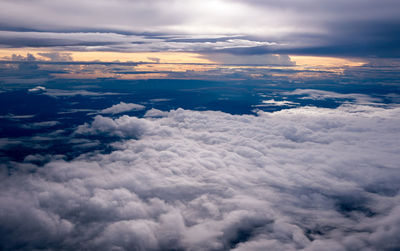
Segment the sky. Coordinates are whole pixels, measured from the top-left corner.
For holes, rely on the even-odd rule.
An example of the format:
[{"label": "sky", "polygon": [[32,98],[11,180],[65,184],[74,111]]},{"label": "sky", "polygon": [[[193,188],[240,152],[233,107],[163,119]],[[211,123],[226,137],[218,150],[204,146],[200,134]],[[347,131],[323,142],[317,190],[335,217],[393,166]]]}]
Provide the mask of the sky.
[{"label": "sky", "polygon": [[399,2],[394,0],[372,1],[357,0],[352,2],[341,0],[334,2],[323,0],[279,1],[255,1],[225,0],[203,1],[196,0],[182,1],[178,0],[164,1],[126,1],[122,0],[110,1],[51,1],[47,0],[27,1],[6,1],[2,2],[1,19],[1,39],[3,47],[27,47],[83,51],[122,51],[126,52],[149,51],[222,52],[235,55],[280,54],[355,57],[380,57],[395,58],[399,56],[397,45],[399,41],[399,19],[398,15]]},{"label": "sky", "polygon": [[[365,64],[398,64],[400,38],[398,29],[400,22],[398,15],[399,4],[396,0],[373,1],[332,1],[319,0],[285,1],[256,1],[224,0],[202,1],[195,0],[183,1],[126,1],[122,0],[108,1],[48,1],[44,0],[26,1],[12,1],[2,0],[1,5],[0,16],[0,57],[5,61],[17,61],[31,54],[38,60],[63,62],[80,61],[104,61],[174,63],[216,63],[210,68],[215,69],[227,64],[246,65],[260,65],[301,66],[313,64],[319,60],[314,57],[329,57],[329,60],[320,60],[318,66],[324,65],[324,61],[329,61],[328,65],[336,67]],[[157,66],[152,65],[151,73],[134,76],[127,74],[117,75],[110,69],[109,76],[124,78],[168,78],[169,71],[206,71],[211,69],[196,65],[188,65],[184,67],[175,65]],[[73,73],[75,77],[88,78],[95,78],[87,73],[79,75],[76,69]],[[143,66],[134,68],[137,71],[149,71]]]},{"label": "sky", "polygon": [[107,250],[114,251],[169,250],[214,251],[301,250],[305,251],[360,250],[400,250],[400,1],[396,0],[125,0],[0,0],[0,250]]}]

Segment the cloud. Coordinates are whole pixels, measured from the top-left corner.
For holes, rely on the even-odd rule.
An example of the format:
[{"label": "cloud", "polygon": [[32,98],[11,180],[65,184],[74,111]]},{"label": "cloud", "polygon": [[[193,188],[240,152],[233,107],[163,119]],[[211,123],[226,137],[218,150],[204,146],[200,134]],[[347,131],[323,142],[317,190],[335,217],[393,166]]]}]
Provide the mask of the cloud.
[{"label": "cloud", "polygon": [[348,99],[358,104],[365,105],[382,105],[382,100],[378,98],[375,98],[365,94],[351,93],[347,94],[343,94],[329,91],[312,89],[297,89],[291,92],[286,92],[283,94],[288,95],[298,95],[305,96],[300,99],[324,100],[329,99]]},{"label": "cloud", "polygon": [[73,59],[71,55],[71,53],[67,53],[53,52],[48,52],[46,53],[38,53],[38,55],[39,55],[46,58],[50,59],[51,61],[60,62],[64,62],[73,61]]},{"label": "cloud", "polygon": [[35,56],[29,53],[28,52],[25,58],[23,55],[12,54],[11,59],[13,61],[34,61],[36,60]]},{"label": "cloud", "polygon": [[263,104],[255,105],[256,107],[269,106],[294,106],[300,104],[298,103],[297,103],[285,100],[279,101],[272,99],[270,100],[263,100],[262,103]]},{"label": "cloud", "polygon": [[290,57],[286,55],[277,55],[260,53],[259,55],[252,55],[250,51],[248,54],[244,52],[238,55],[233,53],[238,51],[232,48],[232,54],[226,53],[215,53],[205,54],[204,57],[213,61],[223,64],[235,64],[250,65],[254,64],[267,65],[278,65],[291,66],[295,65],[295,62],[291,61]]},{"label": "cloud", "polygon": [[28,92],[34,92],[34,93],[38,92],[42,92],[46,90],[46,88],[42,86],[36,86],[36,87],[29,89],[28,88]]},{"label": "cloud", "polygon": [[119,104],[116,104],[108,108],[104,109],[99,112],[102,114],[118,114],[131,111],[137,111],[145,109],[145,106],[138,104],[130,103],[126,103],[121,101]]},{"label": "cloud", "polygon": [[151,61],[157,62],[155,63],[160,63],[160,58],[154,57],[149,57],[147,58]]},{"label": "cloud", "polygon": [[[85,134],[94,135],[99,134],[111,136],[117,136],[123,138],[136,138],[146,131],[150,125],[145,120],[141,120],[134,117],[132,118],[126,115],[114,120],[110,118],[101,116],[102,115],[97,115],[94,119],[93,123],[90,125],[86,123],[78,127],[76,131],[77,134]],[[132,119],[137,121],[137,123],[131,123]]]},{"label": "cloud", "polygon": [[60,122],[58,121],[43,121],[41,122],[37,122],[29,124],[25,124],[21,125],[22,128],[31,129],[41,128],[46,127],[53,127],[60,124]]},{"label": "cloud", "polygon": [[106,92],[95,92],[83,90],[71,90],[53,89],[45,89],[47,90],[43,93],[46,95],[54,97],[74,96],[78,95],[85,96],[96,96],[113,95],[117,95],[120,93]]},{"label": "cloud", "polygon": [[114,119],[97,115],[91,123],[80,126],[76,135],[87,134],[96,137],[113,136],[121,139],[112,144],[114,149],[109,154],[91,153],[82,155],[70,161],[54,158],[40,169],[31,163],[7,163],[13,174],[1,172],[0,195],[0,242],[4,250],[24,249],[147,250],[291,250],[352,249],[391,250],[400,248],[400,208],[399,129],[400,107],[388,108],[348,104],[335,109],[308,107],[288,109],[272,113],[259,112],[257,116],[247,115],[232,115],[221,112],[207,111],[200,112],[180,109],[167,112],[152,110],[147,118],[124,116]]},{"label": "cloud", "polygon": [[0,115],[0,118],[15,120],[24,119],[28,119],[32,118],[36,116],[35,114],[21,115],[8,114],[6,115]]},{"label": "cloud", "polygon": [[326,0],[295,1],[291,0],[279,1],[271,0],[265,1],[221,0],[209,1],[189,0],[163,1],[157,0],[150,3],[140,0],[129,2],[124,0],[108,1],[103,0],[84,3],[76,0],[64,1],[55,3],[48,1],[1,1],[0,12],[0,41],[3,46],[12,47],[57,47],[64,46],[66,50],[133,51],[204,51],[209,52],[215,49],[232,49],[231,53],[277,54],[288,55],[327,55],[334,56],[399,58],[400,53],[398,45],[400,41],[399,30],[400,20],[397,11],[400,6],[397,0],[383,0],[379,2],[371,0],[337,1],[333,4]]},{"label": "cloud", "polygon": [[147,111],[146,112],[144,116],[144,117],[148,117],[150,118],[155,117],[153,118],[159,117],[163,117],[168,115],[168,112],[166,112],[153,108]]}]

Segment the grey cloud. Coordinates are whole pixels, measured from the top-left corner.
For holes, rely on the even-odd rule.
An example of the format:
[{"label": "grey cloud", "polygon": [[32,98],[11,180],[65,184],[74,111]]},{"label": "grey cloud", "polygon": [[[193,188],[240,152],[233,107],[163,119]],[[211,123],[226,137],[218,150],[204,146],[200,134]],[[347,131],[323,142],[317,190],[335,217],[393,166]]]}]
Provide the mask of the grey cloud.
[{"label": "grey cloud", "polygon": [[46,127],[52,127],[57,125],[61,123],[58,121],[41,121],[43,122],[39,122],[28,124],[24,124],[20,126],[23,128],[32,129]]},{"label": "grey cloud", "polygon": [[347,99],[351,100],[355,103],[363,105],[382,105],[382,100],[378,98],[374,98],[368,95],[362,94],[356,94],[352,93],[346,94],[342,94],[334,92],[321,90],[311,89],[297,89],[291,92],[286,92],[283,94],[288,95],[304,95],[303,99],[323,100],[330,99]]},{"label": "grey cloud", "polygon": [[12,54],[11,59],[13,61],[35,61],[36,59],[32,54],[28,53],[27,54],[25,58],[23,55]]},{"label": "grey cloud", "polygon": [[[35,47],[68,46],[75,46],[79,48],[79,46],[99,46],[99,47],[116,44],[124,44],[128,45],[134,42],[144,42],[148,40],[144,36],[128,35],[113,33],[78,32],[41,32],[39,31],[29,32],[1,31],[0,36],[3,45],[6,45],[14,47],[25,47],[23,46]],[[134,48],[135,45],[131,44]],[[154,38],[153,42],[156,42]]]},{"label": "grey cloud", "polygon": [[[172,40],[171,36],[177,39],[190,38],[194,39],[200,36],[192,35],[157,36],[153,36],[145,34],[123,34],[111,32],[37,32],[18,32],[0,31],[1,44],[11,47],[46,47],[57,46],[65,49],[86,50],[113,51],[194,51],[198,52],[201,51],[227,50],[237,48],[248,48],[252,47],[273,45],[274,43],[241,37],[232,37],[224,39],[216,39],[211,42],[194,41],[186,42],[179,40]],[[45,55],[54,57],[56,54],[50,54],[46,53]],[[200,37],[207,37],[206,34]],[[71,58],[66,58],[69,62]]]},{"label": "grey cloud", "polygon": [[290,57],[286,55],[259,54],[257,55],[239,55],[224,53],[209,53],[204,55],[204,57],[213,61],[223,64],[235,64],[250,65],[254,64],[259,65],[280,65],[291,66],[295,65],[295,62],[291,61]]},{"label": "grey cloud", "polygon": [[155,63],[160,63],[160,58],[153,57],[149,57],[147,58],[151,61],[157,62]]},{"label": "grey cloud", "polygon": [[251,48],[247,47],[233,49],[231,53],[259,53],[321,55],[360,57],[399,57],[399,28],[400,20],[398,16],[399,2],[394,0],[375,1],[371,0],[339,1],[316,0],[306,1],[253,1],[231,0],[203,1],[192,0],[164,1],[127,1],[123,0],[111,1],[57,1],[57,3],[48,1],[8,1],[1,2],[0,15],[0,37],[3,45],[8,47],[31,46],[35,47],[46,46],[64,46],[77,50],[148,51],[211,51],[215,49],[231,49],[232,46],[221,48],[220,44],[229,44],[231,40],[253,40],[254,44]]},{"label": "grey cloud", "polygon": [[39,55],[46,58],[50,59],[52,61],[62,61],[64,62],[69,61],[73,61],[73,59],[71,55],[71,53],[67,53],[53,52],[50,52],[46,53],[38,53],[38,55]]},{"label": "grey cloud", "polygon": [[[120,141],[113,143],[114,150],[109,154],[92,153],[80,156],[70,162],[54,159],[40,169],[31,164],[13,164],[18,171],[11,175],[1,173],[0,194],[1,242],[5,250],[49,248],[55,249],[120,250],[267,250],[322,250],[351,250],[355,249],[392,250],[400,247],[397,237],[400,233],[399,180],[399,129],[400,107],[389,109],[377,107],[347,104],[335,109],[304,107],[269,113],[259,112],[258,116],[229,114],[209,111],[199,112],[179,109],[168,112],[150,110],[147,119],[125,116],[113,119],[97,115],[93,122],[78,127],[77,134],[120,136]],[[23,167],[30,168],[31,173],[23,172]]]},{"label": "grey cloud", "polygon": [[49,89],[47,88],[43,93],[43,94],[54,97],[73,96],[79,95],[86,96],[94,96],[113,95],[117,95],[120,93],[104,92],[95,92],[83,90],[69,90],[53,89]]}]

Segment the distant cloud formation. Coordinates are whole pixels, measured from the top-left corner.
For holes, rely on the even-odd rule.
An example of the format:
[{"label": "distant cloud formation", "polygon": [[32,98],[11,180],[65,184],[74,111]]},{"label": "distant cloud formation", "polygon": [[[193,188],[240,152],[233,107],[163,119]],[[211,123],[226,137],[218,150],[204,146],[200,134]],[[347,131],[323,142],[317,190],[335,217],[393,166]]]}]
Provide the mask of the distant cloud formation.
[{"label": "distant cloud formation", "polygon": [[73,61],[73,59],[71,55],[71,53],[67,53],[53,52],[49,52],[47,53],[38,53],[38,55],[42,56],[42,57],[50,59],[52,61],[60,62],[64,62]]},{"label": "distant cloud formation", "polygon": [[112,106],[108,108],[104,109],[99,112],[102,114],[119,114],[125,112],[132,111],[136,111],[145,109],[145,106],[138,104],[121,102],[120,103]]},{"label": "distant cloud formation", "polygon": [[211,60],[221,64],[228,64],[251,65],[272,65],[289,66],[293,66],[297,64],[291,60],[289,56],[285,55],[262,54],[260,55],[254,54],[253,56],[250,52],[250,55],[233,54],[227,53],[211,53],[203,55],[204,57]]},{"label": "distant cloud formation", "polygon": [[39,92],[43,92],[47,89],[45,87],[41,86],[36,86],[36,87],[29,89],[28,88],[28,92],[38,93]]},{"label": "distant cloud formation", "polygon": [[268,250],[392,250],[399,249],[400,219],[399,195],[400,185],[400,128],[400,107],[386,108],[346,104],[336,109],[310,107],[294,108],[272,113],[259,112],[258,116],[246,115],[231,115],[223,112],[205,111],[201,112],[180,109],[164,112],[153,109],[143,118],[124,116],[114,119],[97,115],[91,123],[80,126],[75,133],[119,137],[119,141],[113,143],[114,150],[108,154],[92,153],[80,156],[68,162],[54,156],[48,164],[40,168],[32,164],[14,164],[9,173],[1,172],[0,195],[0,240],[3,250],[29,250],[42,248],[72,250]]},{"label": "distant cloud formation", "polygon": [[357,94],[353,93],[347,94],[342,94],[334,92],[321,90],[311,89],[297,89],[291,92],[286,92],[283,94],[288,95],[304,95],[301,99],[323,100],[330,99],[348,99],[353,101],[357,103],[357,104],[368,105],[380,105],[380,99],[371,97],[371,96],[364,94]]}]

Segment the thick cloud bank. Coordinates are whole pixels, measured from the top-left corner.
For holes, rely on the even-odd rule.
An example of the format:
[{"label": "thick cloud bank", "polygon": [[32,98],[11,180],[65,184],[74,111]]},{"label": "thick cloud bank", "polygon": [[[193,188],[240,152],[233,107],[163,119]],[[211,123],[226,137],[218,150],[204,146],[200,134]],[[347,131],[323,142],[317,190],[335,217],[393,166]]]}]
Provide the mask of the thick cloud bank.
[{"label": "thick cloud bank", "polygon": [[394,250],[400,248],[400,168],[400,108],[383,108],[355,105],[348,105],[333,109],[305,107],[270,113],[260,112],[258,116],[228,114],[220,112],[199,112],[180,109],[143,118],[124,116],[114,119],[97,116],[92,123],[79,127],[77,133],[119,136],[122,140],[114,144],[115,150],[109,154],[87,154],[68,162],[56,158],[43,167],[25,164],[10,164],[14,167],[0,177],[0,237],[3,250],[53,249],[82,250],[341,250]]}]

